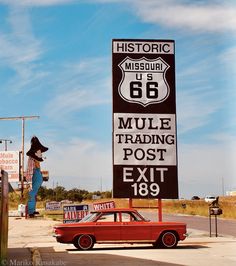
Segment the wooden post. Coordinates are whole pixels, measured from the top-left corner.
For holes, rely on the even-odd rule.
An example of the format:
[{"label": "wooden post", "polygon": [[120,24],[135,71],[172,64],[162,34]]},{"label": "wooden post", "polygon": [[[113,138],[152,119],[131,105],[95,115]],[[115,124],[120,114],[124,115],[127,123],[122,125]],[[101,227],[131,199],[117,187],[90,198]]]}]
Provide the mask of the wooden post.
[{"label": "wooden post", "polygon": [[159,222],[162,222],[162,200],[160,199],[158,199],[158,218]]},{"label": "wooden post", "polygon": [[0,261],[1,265],[5,265],[7,264],[3,264],[7,261],[7,257],[8,237],[8,189],[9,191],[8,182],[8,173],[2,170],[1,171],[1,204],[0,209],[1,207],[0,226]]}]

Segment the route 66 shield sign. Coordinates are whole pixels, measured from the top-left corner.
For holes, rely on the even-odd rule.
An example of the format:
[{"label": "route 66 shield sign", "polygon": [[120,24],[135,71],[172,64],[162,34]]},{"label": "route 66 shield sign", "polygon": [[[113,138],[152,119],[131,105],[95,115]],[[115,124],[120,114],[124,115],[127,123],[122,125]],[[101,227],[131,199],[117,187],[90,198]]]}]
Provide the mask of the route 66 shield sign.
[{"label": "route 66 shield sign", "polygon": [[140,59],[132,59],[127,57],[118,65],[122,71],[122,78],[120,83],[118,89],[120,95],[125,101],[139,104],[145,107],[151,104],[160,103],[164,101],[169,97],[170,89],[165,77],[167,69],[170,67],[160,56],[156,59],[148,59],[144,57]]}]

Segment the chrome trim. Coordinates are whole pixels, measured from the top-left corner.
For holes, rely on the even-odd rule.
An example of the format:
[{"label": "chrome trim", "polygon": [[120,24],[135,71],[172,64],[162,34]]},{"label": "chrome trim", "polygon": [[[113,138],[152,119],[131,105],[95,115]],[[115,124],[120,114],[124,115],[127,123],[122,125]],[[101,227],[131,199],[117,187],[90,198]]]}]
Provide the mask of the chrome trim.
[{"label": "chrome trim", "polygon": [[157,242],[154,240],[150,240],[150,239],[148,240],[100,240],[95,242],[98,243],[116,243],[114,242],[119,243],[153,243]]},{"label": "chrome trim", "polygon": [[57,237],[55,238],[60,237],[63,235],[57,234],[53,234],[53,237]]}]

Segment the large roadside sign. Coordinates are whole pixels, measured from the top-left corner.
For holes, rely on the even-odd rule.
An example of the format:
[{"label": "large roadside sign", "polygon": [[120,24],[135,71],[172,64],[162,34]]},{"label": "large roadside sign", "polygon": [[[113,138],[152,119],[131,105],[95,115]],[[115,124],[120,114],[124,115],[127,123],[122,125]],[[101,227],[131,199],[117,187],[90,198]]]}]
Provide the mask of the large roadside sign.
[{"label": "large roadside sign", "polygon": [[5,170],[8,174],[8,178],[9,182],[19,182],[20,178],[20,152],[18,151],[1,151],[0,154],[0,169]]},{"label": "large roadside sign", "polygon": [[114,39],[112,43],[113,98],[113,196],[117,198],[178,198],[177,155],[175,83],[175,63],[174,50],[175,48],[173,40],[138,40]]}]

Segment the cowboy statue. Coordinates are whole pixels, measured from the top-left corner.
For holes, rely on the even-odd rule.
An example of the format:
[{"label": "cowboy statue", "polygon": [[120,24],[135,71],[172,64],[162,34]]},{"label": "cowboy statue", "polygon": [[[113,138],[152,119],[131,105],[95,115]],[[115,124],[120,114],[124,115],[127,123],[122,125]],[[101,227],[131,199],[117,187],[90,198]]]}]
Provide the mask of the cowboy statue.
[{"label": "cowboy statue", "polygon": [[42,155],[42,153],[47,151],[49,149],[48,148],[42,145],[39,140],[36,136],[33,136],[31,140],[31,145],[30,149],[26,154],[28,157],[28,163],[26,173],[26,181],[32,183],[32,185],[31,189],[28,194],[28,214],[30,218],[33,218],[36,214],[40,214],[36,211],[36,199],[38,191],[41,186],[43,182],[43,178],[42,175],[40,168],[40,164],[43,160]]}]

